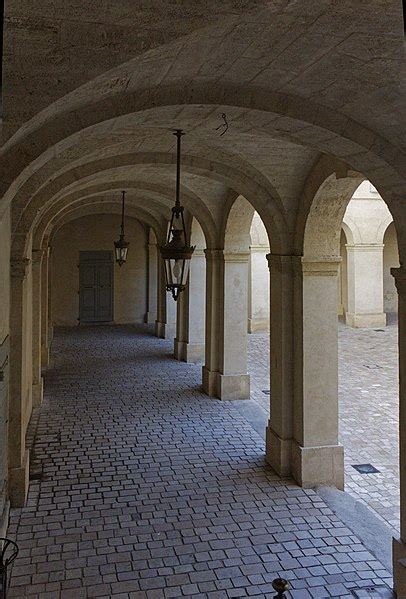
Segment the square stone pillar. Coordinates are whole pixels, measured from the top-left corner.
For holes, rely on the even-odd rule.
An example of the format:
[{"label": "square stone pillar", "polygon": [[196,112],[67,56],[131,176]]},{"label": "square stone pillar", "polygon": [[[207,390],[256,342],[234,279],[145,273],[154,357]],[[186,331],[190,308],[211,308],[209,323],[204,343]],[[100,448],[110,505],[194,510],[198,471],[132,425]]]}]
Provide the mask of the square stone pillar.
[{"label": "square stone pillar", "polygon": [[9,457],[9,494],[12,507],[24,507],[28,491],[29,479],[29,454],[25,444],[25,437],[27,422],[31,409],[31,399],[30,395],[31,389],[31,369],[28,373],[27,357],[28,353],[27,340],[28,327],[33,325],[27,320],[27,296],[26,281],[30,266],[30,259],[24,258],[20,260],[11,262],[10,343],[10,377],[8,453]]},{"label": "square stone pillar", "polygon": [[250,253],[249,283],[248,322],[248,332],[252,333],[256,332],[269,331],[270,320],[269,305],[269,274],[268,269],[267,256],[269,249],[263,246],[250,246]]},{"label": "square stone pillar", "polygon": [[394,277],[398,294],[398,305],[399,317],[398,321],[399,333],[398,339],[399,347],[399,432],[400,436],[399,443],[400,473],[400,539],[393,539],[393,565],[394,587],[398,597],[406,597],[406,268],[402,266],[398,268],[392,268],[391,272]]},{"label": "square stone pillar", "polygon": [[[250,398],[250,379],[247,373],[247,326],[248,294],[248,272],[249,252],[231,252],[227,253],[221,252],[211,255],[207,263],[207,294],[208,312],[206,312],[206,362],[203,372],[203,385],[205,390],[212,395],[225,400]],[[213,351],[217,357],[216,364],[208,353]],[[216,344],[207,336],[214,336],[218,339]],[[211,313],[217,310],[219,314],[215,316]]]},{"label": "square stone pillar", "polygon": [[175,357],[179,360],[192,363],[199,363],[204,361],[205,312],[206,290],[206,263],[204,250],[195,250],[191,261],[188,284],[186,289],[180,295],[178,302],[177,325],[177,333],[175,341]]},{"label": "square stone pillar", "polygon": [[146,323],[155,323],[157,319],[158,289],[158,253],[159,251],[156,243],[149,242],[148,247],[148,309],[146,317]]},{"label": "square stone pillar", "polygon": [[155,333],[157,337],[167,339],[174,338],[176,334],[176,318],[177,304],[173,299],[171,294],[166,289],[166,284],[163,260],[159,255],[158,264],[158,287],[157,310],[157,319],[155,322]]},{"label": "square stone pillar", "polygon": [[294,325],[294,388],[292,462],[292,473],[296,481],[303,487],[311,487],[319,485],[332,485],[340,489],[344,489],[344,451],[338,440],[338,342],[336,305],[339,264],[342,258],[336,257],[327,257],[326,259],[304,260],[296,264],[294,287],[295,316]]},{"label": "square stone pillar", "polygon": [[293,280],[295,263],[300,261],[300,257],[295,256],[267,254],[269,268],[270,284],[270,378],[270,417],[266,433],[266,460],[280,476],[290,476],[292,471],[291,459],[292,439],[292,424],[294,364],[293,359],[293,331],[294,323],[293,300]]},{"label": "square stone pillar", "polygon": [[353,327],[377,327],[386,325],[386,316],[383,303],[383,255],[384,243],[364,244],[346,245],[347,251],[347,278],[348,300],[348,310],[346,314],[346,324]]},{"label": "square stone pillar", "polygon": [[50,351],[50,343],[52,339],[52,328],[51,311],[50,307],[51,301],[50,291],[51,283],[50,271],[51,267],[51,249],[49,246],[42,256],[41,267],[41,282],[40,286],[41,298],[40,306],[41,312],[41,325],[40,329],[41,339],[41,368],[45,368],[49,365]]},{"label": "square stone pillar", "polygon": [[223,250],[213,249],[205,249],[206,263],[206,306],[205,329],[205,363],[202,369],[202,385],[205,392],[211,396],[216,396],[217,390],[217,382],[219,355],[219,334],[222,318],[223,287],[222,282],[224,269],[223,254]]},{"label": "square stone pillar", "polygon": [[32,368],[33,372],[32,377],[32,395],[33,407],[41,406],[43,396],[43,379],[41,373],[41,357],[42,353],[41,342],[41,332],[42,320],[41,303],[42,299],[41,295],[42,275],[41,271],[42,267],[42,262],[45,251],[41,249],[37,250],[32,250]]}]

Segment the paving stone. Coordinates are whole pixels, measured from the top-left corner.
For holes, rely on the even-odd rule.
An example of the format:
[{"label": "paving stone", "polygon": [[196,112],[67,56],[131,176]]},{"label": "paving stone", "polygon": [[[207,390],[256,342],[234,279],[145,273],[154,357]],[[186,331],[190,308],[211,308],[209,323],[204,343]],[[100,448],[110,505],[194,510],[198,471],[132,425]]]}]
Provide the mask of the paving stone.
[{"label": "paving stone", "polygon": [[[339,322],[339,427],[340,441],[345,447],[345,490],[366,505],[398,535],[400,527],[399,519],[400,505],[398,447],[399,442],[398,397],[398,354],[397,343],[398,329],[396,320],[388,319],[388,326],[378,331],[374,329],[354,329]],[[269,334],[255,333],[248,336],[248,370],[251,375],[251,397],[269,412],[270,398],[262,393],[262,389],[269,389]],[[360,474],[351,465],[369,463],[378,468],[379,474]]]},{"label": "paving stone", "polygon": [[264,465],[264,442],[231,402],[217,401],[200,392],[201,367],[170,360],[171,342],[155,338],[144,329],[128,326],[103,326],[56,330],[51,366],[46,373],[44,405],[34,411],[33,466],[43,471],[43,478],[30,487],[28,506],[11,512],[10,532],[23,550],[15,562],[10,597],[27,597],[35,584],[41,599],[107,597],[127,598],[184,597],[272,597],[271,580],[283,574],[291,583],[293,598],[330,597],[335,588],[349,595],[351,587],[390,583],[390,575],[312,490],[303,490],[288,479],[281,480]]}]

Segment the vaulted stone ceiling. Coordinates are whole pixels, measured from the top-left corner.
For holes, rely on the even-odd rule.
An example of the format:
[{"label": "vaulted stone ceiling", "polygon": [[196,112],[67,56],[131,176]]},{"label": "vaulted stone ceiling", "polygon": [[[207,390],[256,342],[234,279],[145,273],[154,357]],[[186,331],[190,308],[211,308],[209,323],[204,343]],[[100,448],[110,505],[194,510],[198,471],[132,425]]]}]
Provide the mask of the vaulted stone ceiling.
[{"label": "vaulted stone ceiling", "polygon": [[[273,219],[280,219],[280,228],[292,233],[304,183],[321,153],[333,154],[370,178],[382,190],[404,197],[406,118],[405,73],[401,3],[376,0],[373,12],[369,2],[344,0],[223,1],[133,2],[129,0],[90,2],[71,0],[35,3],[22,0],[6,8],[3,140],[2,159],[4,203],[13,201],[13,230],[18,234],[21,223],[37,222],[53,203],[64,197],[76,202],[82,197],[119,196],[117,189],[125,184],[145,210],[165,216],[174,196],[174,128],[185,128],[183,182],[185,201],[192,214],[216,223],[230,194],[242,194],[259,209],[269,209]],[[227,115],[229,130],[221,136],[222,113]]]}]

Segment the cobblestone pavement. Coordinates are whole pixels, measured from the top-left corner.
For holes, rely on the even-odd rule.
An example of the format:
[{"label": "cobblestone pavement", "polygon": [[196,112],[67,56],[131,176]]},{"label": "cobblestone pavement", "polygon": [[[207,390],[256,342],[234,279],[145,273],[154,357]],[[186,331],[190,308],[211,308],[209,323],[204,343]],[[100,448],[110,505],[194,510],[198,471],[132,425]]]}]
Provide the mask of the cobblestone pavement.
[{"label": "cobblestone pavement", "polygon": [[[398,371],[397,323],[392,321],[388,327],[376,329],[354,329],[339,323],[339,386],[340,442],[345,446],[345,480],[346,490],[374,510],[375,514],[395,531],[399,531],[399,508],[400,502],[399,487],[398,444]],[[249,371],[252,376],[252,397],[269,412],[269,398],[262,391],[269,388],[269,336],[265,334],[249,335]],[[368,474],[360,474],[352,466],[361,464],[371,464],[380,472]]]},{"label": "cobblestone pavement", "polygon": [[47,372],[44,403],[32,420],[35,480],[31,484],[27,508],[12,511],[11,533],[22,549],[14,567],[10,597],[67,598],[115,597],[120,598],[199,597],[220,598],[252,596],[272,597],[271,579],[282,575],[289,579],[293,590],[288,595],[294,599],[351,598],[350,588],[390,584],[389,574],[312,490],[303,490],[288,480],[280,480],[263,464],[264,442],[237,410],[234,403],[210,399],[200,391],[201,366],[179,363],[170,357],[172,344],[128,327],[97,327],[58,331],[54,342],[52,366]]}]

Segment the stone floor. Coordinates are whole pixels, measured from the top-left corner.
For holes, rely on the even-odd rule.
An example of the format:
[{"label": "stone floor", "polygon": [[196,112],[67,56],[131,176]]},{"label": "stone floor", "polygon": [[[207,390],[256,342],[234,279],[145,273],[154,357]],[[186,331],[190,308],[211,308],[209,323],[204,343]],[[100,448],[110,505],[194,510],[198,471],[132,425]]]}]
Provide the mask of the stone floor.
[{"label": "stone floor", "polygon": [[313,490],[303,490],[288,480],[280,480],[264,465],[264,442],[236,408],[236,402],[223,402],[209,398],[200,392],[200,366],[176,362],[171,357],[171,344],[129,327],[98,327],[58,331],[54,342],[52,366],[47,372],[44,404],[32,420],[34,465],[28,504],[23,510],[13,510],[9,532],[22,548],[13,570],[10,597],[78,599],[96,597],[113,598],[205,597],[214,598],[274,596],[270,582],[277,576],[287,577],[292,587],[289,597],[297,599],[352,598],[354,588],[364,588],[362,596],[371,598],[369,586],[381,586],[379,597],[391,597],[389,574]]},{"label": "stone floor", "polygon": [[[388,327],[376,329],[354,329],[339,323],[339,390],[340,440],[345,448],[345,483],[347,491],[370,507],[394,532],[399,531],[399,476],[398,453],[398,370],[397,323],[390,319]],[[265,334],[249,335],[249,370],[251,374],[252,397],[269,412],[269,396],[262,393],[269,388],[269,335]],[[360,474],[352,466],[361,464],[371,464],[380,472],[368,474]]]}]

